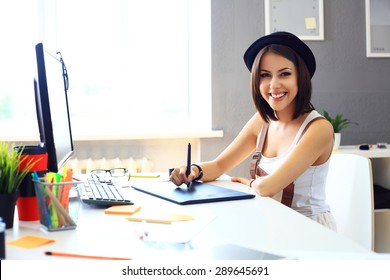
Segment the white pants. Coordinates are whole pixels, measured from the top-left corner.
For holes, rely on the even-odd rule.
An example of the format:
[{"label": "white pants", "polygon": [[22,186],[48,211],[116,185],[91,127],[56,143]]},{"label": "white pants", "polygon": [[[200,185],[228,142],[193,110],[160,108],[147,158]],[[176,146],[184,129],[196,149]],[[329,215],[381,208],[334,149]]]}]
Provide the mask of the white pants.
[{"label": "white pants", "polygon": [[334,218],[332,214],[328,212],[326,213],[324,213],[312,216],[309,216],[307,217],[323,225],[336,232],[337,232],[337,226]]}]

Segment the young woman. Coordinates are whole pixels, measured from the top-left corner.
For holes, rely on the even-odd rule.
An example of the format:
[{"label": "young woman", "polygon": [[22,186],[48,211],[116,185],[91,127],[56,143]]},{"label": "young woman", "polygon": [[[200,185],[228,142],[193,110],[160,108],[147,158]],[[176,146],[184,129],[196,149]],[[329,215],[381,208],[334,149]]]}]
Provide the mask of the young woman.
[{"label": "young woman", "polygon": [[333,130],[331,124],[316,111],[311,103],[311,79],[314,74],[316,67],[315,57],[308,46],[293,34],[285,32],[277,32],[260,38],[252,44],[244,54],[244,60],[246,65],[251,72],[251,88],[253,101],[258,112],[249,120],[235,139],[218,157],[211,161],[192,165],[190,174],[186,177],[186,166],[175,168],[171,174],[170,180],[177,185],[195,180],[210,181],[214,180],[240,163],[253,153],[253,161],[251,165],[252,179],[240,177],[233,177],[232,181],[243,183],[251,187],[261,196],[273,197],[302,214],[332,229],[336,229],[333,217],[328,206],[325,201],[325,186],[331,152],[333,144]]}]

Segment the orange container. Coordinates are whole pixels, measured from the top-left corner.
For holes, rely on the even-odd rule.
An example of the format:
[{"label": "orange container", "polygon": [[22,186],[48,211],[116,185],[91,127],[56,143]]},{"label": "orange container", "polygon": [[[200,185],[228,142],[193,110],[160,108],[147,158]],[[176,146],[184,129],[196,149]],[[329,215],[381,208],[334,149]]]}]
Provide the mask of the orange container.
[{"label": "orange container", "polygon": [[45,146],[38,145],[40,146],[18,146],[13,149],[18,150],[23,149],[21,158],[24,159],[19,168],[20,170],[24,170],[27,164],[31,162],[35,162],[33,166],[30,173],[28,173],[22,182],[19,189],[19,197],[16,204],[17,206],[19,220],[24,221],[34,221],[39,220],[39,214],[35,192],[34,184],[33,183],[31,173],[36,171],[41,178],[47,172],[48,158]]}]

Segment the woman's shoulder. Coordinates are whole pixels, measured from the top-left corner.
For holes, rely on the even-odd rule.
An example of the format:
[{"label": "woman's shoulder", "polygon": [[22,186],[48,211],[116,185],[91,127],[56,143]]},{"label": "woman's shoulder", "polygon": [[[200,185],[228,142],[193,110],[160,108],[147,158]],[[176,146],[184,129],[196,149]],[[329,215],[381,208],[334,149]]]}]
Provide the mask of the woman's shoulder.
[{"label": "woman's shoulder", "polygon": [[261,130],[261,129],[266,122],[263,120],[259,113],[255,113],[250,119],[247,124],[248,125],[249,125],[255,130]]},{"label": "woman's shoulder", "polygon": [[255,113],[247,122],[243,128],[242,129],[240,133],[241,136],[252,137],[255,139],[257,139],[257,137],[261,130],[265,122],[261,117],[259,113]]},{"label": "woman's shoulder", "polygon": [[316,131],[318,135],[331,135],[333,138],[333,128],[330,122],[324,117],[319,113],[317,111],[313,110],[314,111],[311,111],[307,117],[307,126],[306,130],[314,130]]},{"label": "woman's shoulder", "polygon": [[317,111],[315,110],[311,110],[313,111],[308,112],[306,118],[309,122],[316,119],[325,119],[325,117]]}]

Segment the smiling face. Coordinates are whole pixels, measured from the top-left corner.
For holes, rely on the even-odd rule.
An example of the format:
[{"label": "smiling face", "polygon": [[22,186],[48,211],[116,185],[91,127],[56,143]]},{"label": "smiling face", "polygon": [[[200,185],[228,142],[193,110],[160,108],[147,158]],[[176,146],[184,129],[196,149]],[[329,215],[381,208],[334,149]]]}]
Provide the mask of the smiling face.
[{"label": "smiling face", "polygon": [[296,67],[293,62],[282,56],[272,52],[267,52],[262,57],[260,63],[259,80],[260,78],[259,86],[260,92],[262,96],[272,109],[278,112],[287,111],[293,115],[295,108],[295,99],[298,93],[298,75]]},{"label": "smiling face", "polygon": [[305,63],[299,55],[287,46],[274,44],[263,48],[257,55],[254,61],[251,71],[251,90],[252,98],[257,110],[265,121],[278,120],[274,113],[276,109],[278,115],[283,114],[288,118],[292,113],[292,118],[294,119],[314,109],[311,103],[311,93],[312,89],[311,82],[311,77]]}]

